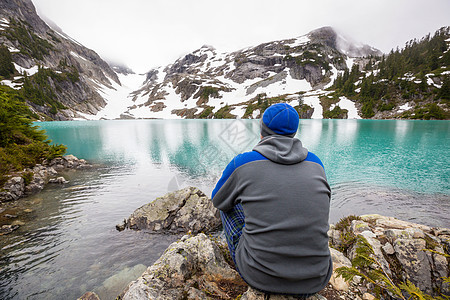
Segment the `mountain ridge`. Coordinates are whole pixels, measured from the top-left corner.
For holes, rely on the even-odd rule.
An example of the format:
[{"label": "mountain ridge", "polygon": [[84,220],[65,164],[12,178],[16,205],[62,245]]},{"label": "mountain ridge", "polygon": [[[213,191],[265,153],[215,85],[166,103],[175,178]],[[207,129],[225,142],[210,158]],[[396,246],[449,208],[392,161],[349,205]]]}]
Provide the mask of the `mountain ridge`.
[{"label": "mountain ridge", "polygon": [[[9,74],[1,74],[8,81],[3,81],[14,88],[21,89],[25,82],[23,71],[27,72],[29,79],[30,87],[28,91],[37,95],[28,99],[27,104],[43,119],[67,120],[80,117],[79,112],[94,114],[98,113],[107,103],[99,90],[104,86],[120,85],[120,81],[117,75],[106,62],[101,59],[99,55],[92,50],[85,47],[62,32],[55,31],[37,15],[34,5],[30,0],[5,0],[0,3],[0,41],[2,46],[7,47],[10,52],[16,71]],[[70,73],[74,75],[71,80],[57,74],[65,74]],[[40,75],[40,80],[35,80],[34,75],[43,70]],[[40,95],[43,90],[47,90],[45,97]],[[53,71],[43,72],[47,69]]]},{"label": "mountain ridge", "polygon": [[[88,49],[67,35],[55,24],[49,20],[43,21],[37,14],[31,0],[5,0],[0,3],[0,82],[21,91],[33,112],[42,120],[79,120],[159,118],[259,118],[268,105],[279,102],[286,102],[296,107],[301,118],[448,118],[449,108],[446,93],[438,90],[448,90],[448,48],[450,37],[444,41],[440,38],[439,52],[430,48],[427,55],[415,54],[416,59],[435,62],[417,72],[409,70],[390,78],[379,78],[368,83],[366,79],[370,76],[375,77],[396,52],[385,55],[371,46],[355,42],[329,26],[319,28],[299,37],[268,42],[227,53],[218,53],[214,47],[205,45],[177,59],[171,64],[151,69],[146,74],[136,74],[124,65],[104,61],[92,50]],[[384,90],[380,93],[373,93],[374,100],[360,95],[361,88],[365,93],[368,84]],[[425,107],[438,113],[426,114],[415,110]],[[421,88],[413,85],[418,81],[423,82]],[[407,76],[409,83],[402,83]],[[443,30],[443,35],[448,35],[448,31]],[[407,92],[400,90],[406,86]]]}]

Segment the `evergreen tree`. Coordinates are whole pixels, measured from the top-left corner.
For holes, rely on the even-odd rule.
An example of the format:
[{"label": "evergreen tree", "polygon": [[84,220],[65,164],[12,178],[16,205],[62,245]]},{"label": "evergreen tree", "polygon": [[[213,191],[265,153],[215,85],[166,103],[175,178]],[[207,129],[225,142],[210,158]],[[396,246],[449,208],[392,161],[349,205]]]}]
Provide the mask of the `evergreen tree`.
[{"label": "evergreen tree", "polygon": [[2,45],[0,45],[0,76],[2,76],[6,78],[9,78],[15,72],[15,68],[12,62],[12,58],[11,54],[6,46]]}]

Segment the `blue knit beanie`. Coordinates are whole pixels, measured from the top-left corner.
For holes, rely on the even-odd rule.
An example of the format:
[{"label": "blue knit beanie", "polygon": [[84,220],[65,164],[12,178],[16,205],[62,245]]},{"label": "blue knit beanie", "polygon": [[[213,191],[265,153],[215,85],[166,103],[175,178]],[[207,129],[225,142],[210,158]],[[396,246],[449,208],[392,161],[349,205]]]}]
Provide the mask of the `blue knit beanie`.
[{"label": "blue knit beanie", "polygon": [[272,105],[266,109],[261,120],[261,135],[264,137],[270,135],[276,134],[285,136],[294,137],[297,131],[299,123],[299,116],[297,112],[293,107],[288,104],[284,103],[280,103]]}]

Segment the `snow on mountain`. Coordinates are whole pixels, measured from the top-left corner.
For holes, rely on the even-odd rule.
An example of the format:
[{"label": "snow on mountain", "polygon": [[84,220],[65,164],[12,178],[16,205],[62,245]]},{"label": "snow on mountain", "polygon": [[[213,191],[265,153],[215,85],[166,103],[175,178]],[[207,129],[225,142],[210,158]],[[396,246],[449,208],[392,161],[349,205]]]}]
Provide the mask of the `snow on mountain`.
[{"label": "snow on mountain", "polygon": [[[248,118],[259,118],[264,105],[282,101],[293,105],[303,112],[302,117],[323,118],[323,109],[320,98],[330,92],[324,90],[330,86],[339,73],[352,66],[360,56],[377,55],[379,51],[365,45],[354,45],[329,27],[325,27],[296,38],[271,42],[229,53],[218,53],[212,46],[204,46],[178,59],[168,66],[155,68],[144,75],[126,74],[119,74],[119,79],[124,84],[120,86],[115,84],[110,88],[103,86],[99,87],[99,92],[107,102],[106,106],[95,115],[82,115],[87,119],[142,118],[219,118],[223,117]],[[359,118],[355,104],[350,100],[345,98],[334,104],[348,110],[348,118]]]}]

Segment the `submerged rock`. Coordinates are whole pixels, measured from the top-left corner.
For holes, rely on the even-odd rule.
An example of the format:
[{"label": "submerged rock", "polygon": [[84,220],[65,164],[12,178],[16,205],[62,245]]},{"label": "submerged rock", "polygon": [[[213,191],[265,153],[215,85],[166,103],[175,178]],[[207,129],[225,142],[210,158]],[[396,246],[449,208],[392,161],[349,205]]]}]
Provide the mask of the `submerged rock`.
[{"label": "submerged rock", "polygon": [[49,179],[50,180],[47,182],[51,183],[62,184],[68,183],[68,182],[64,177],[60,176],[60,177]]},{"label": "submerged rock", "polygon": [[18,229],[20,226],[16,224],[17,225],[4,225],[0,227],[0,236],[3,235],[9,234],[10,233]]},{"label": "submerged rock", "polygon": [[221,224],[218,212],[214,207],[211,200],[202,192],[198,188],[192,187],[188,187],[177,191],[169,193],[139,208],[122,224],[117,225],[116,228],[120,231],[126,228],[138,230],[148,230],[158,232],[181,233],[195,233],[212,231],[218,228]]}]

